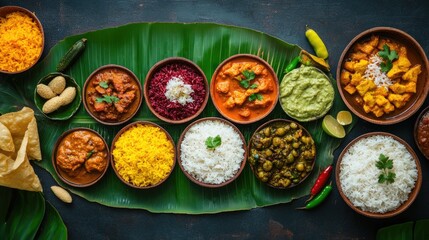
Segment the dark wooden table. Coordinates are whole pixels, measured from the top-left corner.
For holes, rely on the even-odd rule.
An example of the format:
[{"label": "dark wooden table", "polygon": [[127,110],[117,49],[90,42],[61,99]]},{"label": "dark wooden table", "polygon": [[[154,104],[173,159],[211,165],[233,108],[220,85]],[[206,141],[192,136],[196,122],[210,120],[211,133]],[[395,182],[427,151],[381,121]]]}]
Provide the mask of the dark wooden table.
[{"label": "dark wooden table", "polygon": [[[343,49],[354,36],[369,28],[377,26],[389,26],[404,30],[416,39],[428,54],[429,46],[429,4],[428,0],[408,1],[401,0],[381,1],[364,0],[358,1],[316,1],[312,0],[272,1],[249,0],[245,1],[199,1],[195,0],[161,1],[148,0],[136,1],[111,0],[99,1],[49,1],[45,0],[21,1],[0,0],[0,6],[9,5],[18,5],[34,11],[43,24],[46,37],[44,55],[59,41],[68,36],[109,27],[122,25],[132,22],[212,22],[250,28],[264,32],[290,43],[295,43],[306,49],[311,49],[304,35],[306,23],[316,29],[324,40],[330,52],[330,64],[334,70]],[[414,203],[406,212],[390,219],[380,220],[367,218],[354,212],[344,203],[335,189],[323,205],[311,211],[299,211],[294,209],[303,205],[304,198],[290,203],[243,211],[206,215],[155,214],[142,210],[116,209],[89,202],[75,195],[73,204],[66,205],[58,200],[49,190],[45,190],[45,196],[58,210],[68,228],[70,239],[374,239],[377,229],[393,224],[429,218],[429,185],[428,162],[418,151],[413,139],[412,129],[418,113],[404,122],[389,126],[377,126],[360,120],[335,153],[336,157],[348,142],[365,132],[384,131],[393,133],[404,139],[418,152],[423,170],[423,184],[420,194]],[[36,168],[37,173],[41,178],[45,189],[56,183],[44,169]],[[427,99],[423,107],[429,104]]]}]

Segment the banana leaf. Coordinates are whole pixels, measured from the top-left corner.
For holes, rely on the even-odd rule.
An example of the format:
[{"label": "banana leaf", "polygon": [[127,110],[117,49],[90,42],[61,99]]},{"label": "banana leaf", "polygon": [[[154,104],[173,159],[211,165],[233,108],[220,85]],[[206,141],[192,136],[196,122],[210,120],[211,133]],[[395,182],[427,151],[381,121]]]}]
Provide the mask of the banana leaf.
[{"label": "banana leaf", "polygon": [[[99,132],[110,145],[114,135],[124,126],[106,126],[100,124],[90,117],[82,106],[71,119],[64,121],[52,121],[43,116],[35,107],[32,98],[37,81],[46,75],[55,71],[55,66],[73,43],[82,38],[88,39],[86,49],[77,61],[65,73],[73,77],[81,87],[92,71],[105,64],[116,64],[124,66],[133,71],[143,84],[146,74],[155,63],[167,57],[178,56],[188,58],[200,66],[209,81],[216,67],[225,59],[235,54],[246,53],[257,55],[266,60],[273,68],[281,81],[286,65],[302,51],[299,46],[290,44],[269,35],[249,29],[208,23],[183,24],[179,23],[136,23],[123,26],[95,31],[68,37],[54,46],[44,60],[30,70],[20,75],[7,76],[0,83],[0,94],[8,97],[0,102],[0,112],[19,110],[24,104],[35,109],[42,146],[43,160],[37,164],[49,171],[58,183],[72,192],[88,200],[112,207],[145,209],[152,212],[198,214],[242,210],[289,202],[309,194],[311,188],[320,171],[328,165],[333,163],[333,152],[339,145],[341,140],[330,137],[324,133],[321,127],[321,120],[301,124],[312,134],[316,143],[317,151],[317,158],[314,171],[300,186],[287,190],[272,189],[256,179],[248,165],[236,181],[219,189],[202,188],[188,180],[177,165],[169,179],[158,187],[148,190],[137,190],[124,185],[117,177],[111,167],[100,182],[88,188],[75,188],[67,186],[59,179],[54,170],[51,161],[52,148],[60,134],[69,129],[77,127],[89,127]],[[144,120],[154,122],[164,127],[172,136],[176,143],[187,124],[173,125],[162,122],[153,115],[144,102],[138,113],[131,121]],[[288,118],[278,103],[275,110],[263,120],[249,125],[238,125],[247,141],[255,129],[265,121],[276,118]],[[337,91],[333,108],[329,111],[333,115],[346,108]],[[200,117],[214,116],[221,117],[210,100]],[[336,89],[335,80],[330,76],[333,84]]]},{"label": "banana leaf", "polygon": [[36,236],[36,239],[56,239],[58,240],[63,239],[67,239],[67,229],[61,217],[56,209],[48,202],[46,202],[45,209],[45,214],[42,222],[38,232]]}]

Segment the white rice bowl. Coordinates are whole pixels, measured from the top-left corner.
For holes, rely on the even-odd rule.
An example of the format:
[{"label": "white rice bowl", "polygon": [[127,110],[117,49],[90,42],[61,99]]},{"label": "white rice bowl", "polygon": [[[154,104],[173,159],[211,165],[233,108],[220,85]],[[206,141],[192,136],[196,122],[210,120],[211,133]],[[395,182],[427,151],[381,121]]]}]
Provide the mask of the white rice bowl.
[{"label": "white rice bowl", "polygon": [[[341,160],[339,176],[340,185],[344,194],[354,206],[366,212],[379,213],[384,213],[392,211],[396,209],[408,199],[411,192],[414,188],[418,177],[418,170],[414,158],[404,145],[390,136],[378,135],[373,135],[358,140],[346,151]],[[393,171],[396,175],[394,182],[389,184],[378,182],[378,177],[382,171],[375,166],[381,153],[393,160]]]}]

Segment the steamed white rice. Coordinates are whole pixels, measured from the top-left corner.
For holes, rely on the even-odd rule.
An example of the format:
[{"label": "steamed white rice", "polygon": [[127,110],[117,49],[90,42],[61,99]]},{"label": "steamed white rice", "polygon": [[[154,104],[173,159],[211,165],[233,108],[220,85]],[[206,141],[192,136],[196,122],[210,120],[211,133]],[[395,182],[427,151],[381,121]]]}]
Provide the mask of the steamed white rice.
[{"label": "steamed white rice", "polygon": [[[344,155],[341,161],[339,179],[343,192],[353,205],[364,211],[379,213],[384,213],[394,210],[407,200],[410,193],[414,189],[418,174],[416,164],[412,156],[403,144],[389,136],[376,135],[361,139],[352,145]],[[378,177],[382,171],[375,166],[381,153],[393,160],[393,171],[396,175],[395,181],[390,184],[382,183],[378,183]]]},{"label": "steamed white rice", "polygon": [[[197,123],[190,128],[185,135],[181,144],[181,155],[182,165],[185,171],[201,182],[212,184],[219,184],[229,180],[235,175],[240,168],[241,164],[244,159],[244,155],[243,142],[239,135],[234,129],[234,128],[220,121],[207,120]],[[214,137],[220,135],[222,144],[214,149],[208,149],[205,144],[205,140],[209,137]]]}]

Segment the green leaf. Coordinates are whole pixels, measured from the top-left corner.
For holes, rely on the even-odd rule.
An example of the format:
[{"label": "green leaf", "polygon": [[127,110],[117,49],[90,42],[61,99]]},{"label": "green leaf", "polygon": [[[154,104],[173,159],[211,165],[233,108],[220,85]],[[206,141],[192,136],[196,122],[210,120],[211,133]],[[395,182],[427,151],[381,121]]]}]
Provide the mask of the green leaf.
[{"label": "green leaf", "polygon": [[407,222],[405,223],[397,224],[382,228],[380,228],[377,232],[376,236],[376,240],[413,240],[413,222]]},{"label": "green leaf", "polygon": [[258,93],[254,93],[250,95],[248,99],[249,101],[253,101],[257,99],[258,100],[262,100],[263,98],[264,97],[260,94]]},{"label": "green leaf", "polygon": [[[243,53],[258,55],[270,64],[280,79],[284,76],[282,71],[291,60],[300,53],[301,47],[289,44],[267,34],[243,28],[207,23],[184,24],[178,23],[136,23],[123,26],[91,32],[69,37],[55,45],[41,62],[25,73],[5,77],[0,83],[0,109],[1,113],[20,110],[24,106],[35,107],[31,97],[38,80],[54,70],[58,62],[72,44],[84,37],[89,41],[84,52],[67,72],[76,79],[79,85],[83,86],[85,79],[100,66],[113,63],[124,66],[131,70],[138,76],[144,76],[155,63],[163,59],[174,56],[187,58],[199,65],[209,80],[218,65],[231,55]],[[57,176],[51,162],[52,149],[59,136],[66,130],[77,127],[88,127],[100,133],[110,146],[114,135],[124,126],[109,126],[98,123],[81,106],[74,116],[67,121],[51,121],[36,110],[41,145],[44,160],[35,163],[50,172],[59,185],[88,200],[111,207],[145,209],[151,212],[199,214],[242,210],[290,202],[295,199],[307,196],[320,171],[333,163],[333,152],[340,145],[341,140],[327,136],[320,127],[322,120],[301,123],[313,136],[317,149],[317,160],[312,173],[300,186],[286,191],[270,188],[256,178],[247,163],[238,179],[226,186],[218,189],[202,188],[189,180],[177,165],[169,178],[162,184],[153,189],[143,191],[130,188],[121,182],[111,168],[97,184],[88,188],[75,188],[65,185]],[[176,144],[181,134],[188,124],[172,125],[161,121],[152,114],[146,104],[142,104],[140,110],[130,122],[141,120],[149,121],[159,124],[169,132]],[[288,118],[278,103],[274,110],[261,122],[239,126],[247,141],[259,125],[268,120],[278,118]],[[336,92],[335,102],[329,114],[335,115],[338,111],[347,109],[340,97],[333,76],[329,75]],[[221,117],[210,100],[207,106],[199,117]],[[348,132],[357,121],[355,116],[353,123],[347,127]],[[106,39],[115,39],[115,41],[106,41]]]},{"label": "green leaf", "polygon": [[96,102],[101,103],[101,102],[112,103],[117,103],[119,100],[119,98],[115,96],[107,95],[103,95],[103,97],[98,97],[96,98]]},{"label": "green leaf", "polygon": [[101,81],[99,84],[99,86],[105,89],[107,89],[109,86],[107,82],[105,81]]},{"label": "green leaf", "polygon": [[58,212],[50,203],[46,202],[45,214],[40,228],[37,234],[36,239],[44,240],[45,239],[54,239],[58,240],[63,239],[67,239],[67,229],[61,217]]},{"label": "green leaf", "polygon": [[93,150],[91,150],[91,151],[87,153],[86,159],[88,159],[93,155],[95,151]]},{"label": "green leaf", "polygon": [[214,137],[208,137],[205,142],[205,143],[207,147],[207,148],[211,149],[215,149],[216,147],[220,146],[222,142],[221,141],[221,137],[218,135]]},{"label": "green leaf", "polygon": [[248,71],[250,70],[246,70],[242,72],[242,73],[245,78],[246,79],[244,79],[240,81],[240,85],[244,88],[249,88],[250,82],[252,80],[255,78],[255,74],[252,70]]},{"label": "green leaf", "polygon": [[383,50],[378,52],[378,55],[385,60],[380,65],[381,71],[387,73],[391,69],[393,65],[392,62],[393,60],[398,59],[398,55],[396,51],[394,50],[390,51],[390,49],[388,45],[386,44],[383,45]]}]

